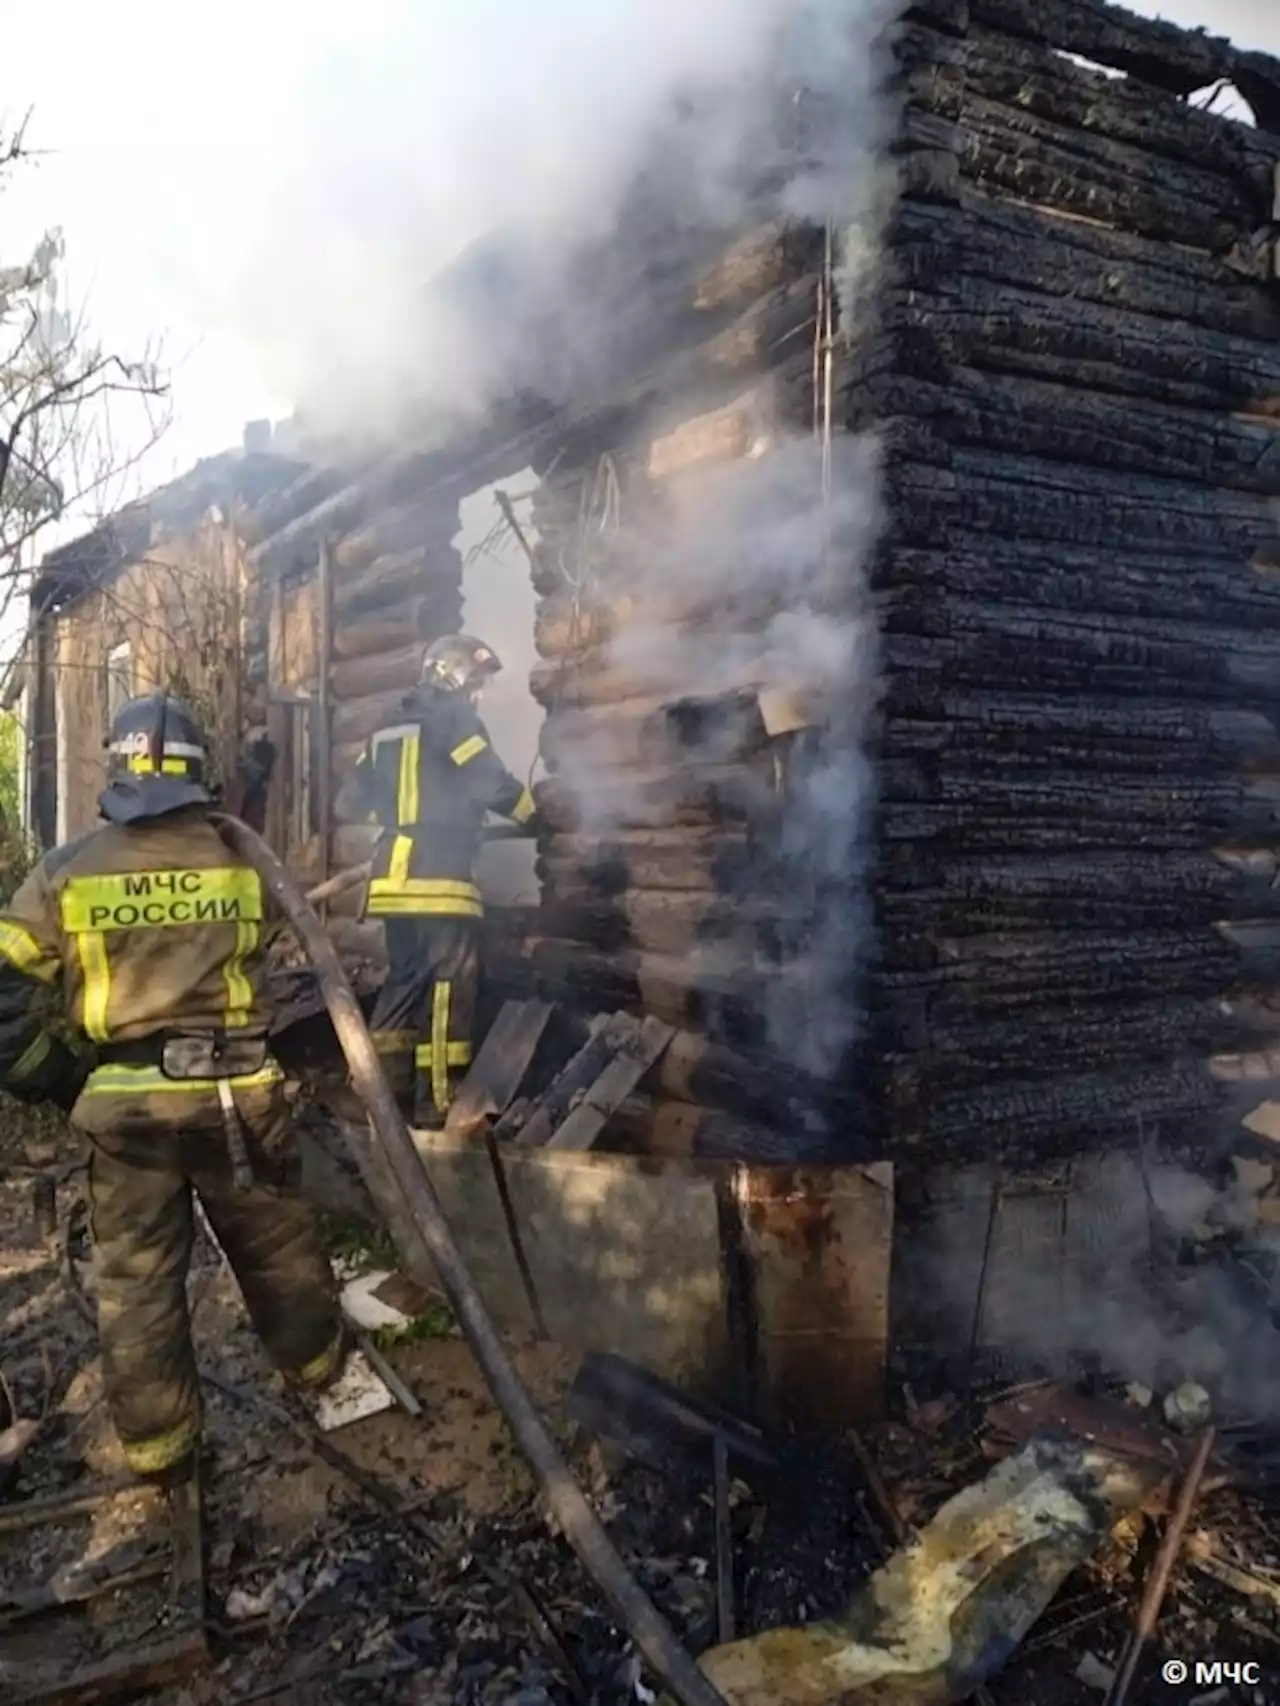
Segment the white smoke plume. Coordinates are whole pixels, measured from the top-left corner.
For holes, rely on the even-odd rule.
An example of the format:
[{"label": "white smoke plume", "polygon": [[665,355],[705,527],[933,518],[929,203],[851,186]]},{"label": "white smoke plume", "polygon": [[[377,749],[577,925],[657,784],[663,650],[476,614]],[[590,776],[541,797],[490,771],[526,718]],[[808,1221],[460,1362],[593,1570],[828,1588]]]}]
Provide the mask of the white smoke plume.
[{"label": "white smoke plume", "polygon": [[[309,114],[286,157],[272,159],[274,185],[249,271],[236,282],[237,319],[268,357],[271,378],[321,436],[402,443],[479,419],[511,397],[531,395],[572,414],[598,406],[671,350],[671,324],[689,316],[693,276],[747,229],[780,217],[831,229],[844,333],[853,334],[868,297],[888,184],[884,67],[877,42],[897,0],[610,0],[467,0],[383,0],[368,7],[359,38],[313,91]],[[802,874],[813,945],[777,951],[792,973],[781,979],[763,956],[753,981],[777,1052],[824,1077],[835,1072],[857,1024],[850,979],[869,942],[859,880],[873,789],[862,747],[875,676],[874,636],[862,586],[879,519],[874,445],[844,436],[836,397],[830,482],[824,486],[820,445],[771,426],[749,458],[707,480],[642,572],[652,617],[629,625],[605,650],[603,666],[632,676],[655,698],[802,687],[831,712],[827,741],[794,770],[777,856]],[[562,718],[554,762],[597,834],[627,820],[628,756],[587,717],[576,734]],[[663,623],[664,606],[696,588],[704,615],[681,632]],[[502,655],[520,656],[524,645],[497,620],[485,636]],[[679,400],[686,418],[698,413],[698,397]]]},{"label": "white smoke plume", "polygon": [[[439,410],[479,411],[518,382],[579,396],[619,339],[627,297],[644,295],[630,253],[618,278],[601,279],[629,234],[618,222],[660,203],[681,227],[734,225],[760,182],[777,177],[779,207],[802,217],[843,217],[867,197],[881,114],[872,39],[896,7],[891,0],[692,0],[666,7],[649,0],[545,0],[535,7],[518,0],[370,0],[358,30],[305,80],[292,135],[273,135],[259,225],[231,291],[231,317],[259,348],[270,379],[319,429],[380,436],[418,426]],[[778,123],[780,111],[812,132],[807,159],[798,165]],[[473,244],[490,246],[461,279],[432,289],[432,281]],[[611,312],[600,320],[601,286],[608,283]]]},{"label": "white smoke plume", "polygon": [[[1048,1194],[1005,1200],[996,1225],[978,1319],[979,1353],[1011,1357],[1014,1371],[1077,1372],[1084,1365],[1164,1392],[1188,1379],[1206,1385],[1225,1414],[1271,1418],[1280,1415],[1280,1360],[1271,1350],[1270,1308],[1280,1301],[1280,1233],[1259,1221],[1257,1186],[1220,1185],[1167,1161],[1142,1164],[1130,1155],[1114,1154],[1077,1164],[1069,1202]],[[954,1344],[968,1345],[978,1302],[986,1192],[984,1186],[960,1213],[944,1212],[917,1276],[941,1309]]]}]

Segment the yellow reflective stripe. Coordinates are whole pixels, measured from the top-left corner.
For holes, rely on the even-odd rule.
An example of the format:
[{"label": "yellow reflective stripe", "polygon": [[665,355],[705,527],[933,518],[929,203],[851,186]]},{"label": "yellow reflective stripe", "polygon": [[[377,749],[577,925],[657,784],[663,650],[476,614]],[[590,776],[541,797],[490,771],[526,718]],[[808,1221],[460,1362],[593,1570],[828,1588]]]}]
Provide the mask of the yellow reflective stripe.
[{"label": "yellow reflective stripe", "polygon": [[[450,1067],[470,1066],[472,1059],[472,1044],[451,1041],[446,1048],[446,1065]],[[432,1044],[419,1044],[415,1050],[415,1066],[426,1071],[434,1067],[435,1052]]]},{"label": "yellow reflective stripe", "polygon": [[419,815],[419,779],[420,737],[416,734],[404,736],[401,745],[397,810],[397,821],[401,824],[412,824],[417,822]]},{"label": "yellow reflective stripe", "polygon": [[[158,1066],[119,1064],[103,1065],[94,1071],[86,1085],[84,1094],[148,1095],[153,1094],[188,1093],[217,1094],[219,1081],[211,1079],[169,1079]],[[284,1075],[277,1062],[270,1061],[254,1073],[237,1076],[223,1081],[235,1091],[268,1087],[281,1081]]]},{"label": "yellow reflective stripe", "polygon": [[394,872],[386,877],[373,879],[368,886],[366,912],[371,915],[404,915],[482,917],[484,909],[482,892],[475,883],[453,879],[408,878]]},{"label": "yellow reflective stripe", "polygon": [[394,892],[406,895],[427,898],[454,899],[479,901],[483,898],[480,888],[472,882],[458,879],[406,878],[400,881],[389,876],[385,878],[375,879],[370,884],[371,892],[391,893],[394,885]]},{"label": "yellow reflective stripe", "polygon": [[365,914],[372,916],[429,916],[481,918],[485,915],[482,901],[458,898],[441,898],[418,895],[394,888],[381,892],[371,883]]},{"label": "yellow reflective stripe", "polygon": [[93,1041],[102,1041],[108,1038],[108,1014],[110,994],[110,971],[104,936],[100,931],[82,931],[76,937],[83,984],[83,1029]]},{"label": "yellow reflective stripe", "polygon": [[534,798],[529,788],[525,786],[510,814],[511,819],[518,824],[524,824],[532,817],[536,808]]},{"label": "yellow reflective stripe", "polygon": [[141,1441],[121,1441],[122,1449],[129,1467],[137,1474],[156,1474],[174,1466],[190,1455],[198,1442],[200,1430],[199,1421],[189,1420],[166,1432]]},{"label": "yellow reflective stripe", "polygon": [[340,1329],[328,1346],[320,1353],[296,1369],[287,1372],[287,1378],[297,1386],[313,1387],[325,1384],[338,1372],[344,1359],[345,1343],[343,1334]]},{"label": "yellow reflective stripe", "polygon": [[17,971],[50,983],[56,979],[61,963],[58,955],[45,949],[31,932],[10,920],[0,920],[0,953]]},{"label": "yellow reflective stripe", "polygon": [[433,1053],[431,1067],[432,1097],[437,1110],[443,1112],[448,1108],[450,1098],[446,1056],[451,994],[451,983],[447,980],[436,981],[433,993],[431,1039]]},{"label": "yellow reflective stripe", "polygon": [[250,1022],[254,996],[253,987],[244,970],[243,961],[256,950],[259,938],[259,926],[253,922],[242,921],[236,924],[236,942],[234,952],[223,967],[228,995],[228,1007],[225,1023],[228,1029],[243,1027]]},{"label": "yellow reflective stripe", "polygon": [[19,1082],[37,1069],[50,1054],[52,1046],[52,1040],[48,1032],[41,1031],[13,1065],[8,1075],[10,1080]]},{"label": "yellow reflective stripe", "polygon": [[371,1037],[375,1052],[381,1054],[407,1053],[415,1047],[416,1031],[371,1031]]},{"label": "yellow reflective stripe", "polygon": [[410,881],[409,874],[409,865],[413,847],[412,837],[405,835],[396,836],[393,843],[387,878],[376,881],[404,884]]},{"label": "yellow reflective stripe", "polygon": [[487,743],[485,739],[479,735],[473,735],[461,743],[450,752],[449,757],[459,768],[469,762],[485,750]]},{"label": "yellow reflective stripe", "polygon": [[186,776],[189,772],[189,762],[183,759],[169,758],[163,760],[158,770],[149,757],[139,756],[129,759],[128,768],[132,774],[154,775],[159,773]]},{"label": "yellow reflective stripe", "polygon": [[200,869],[149,870],[71,878],[61,894],[61,923],[68,934],[94,931],[262,920],[263,912],[261,882],[255,871],[244,867],[212,867]]}]

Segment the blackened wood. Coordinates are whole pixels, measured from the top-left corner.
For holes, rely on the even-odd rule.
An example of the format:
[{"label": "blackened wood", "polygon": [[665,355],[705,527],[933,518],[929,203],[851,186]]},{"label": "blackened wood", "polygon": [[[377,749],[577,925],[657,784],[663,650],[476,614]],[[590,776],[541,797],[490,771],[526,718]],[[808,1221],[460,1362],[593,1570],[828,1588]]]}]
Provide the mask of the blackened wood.
[{"label": "blackened wood", "polygon": [[934,292],[941,280],[984,279],[1083,303],[1113,306],[1203,328],[1263,340],[1280,336],[1280,307],[1266,288],[1242,281],[1222,260],[1183,245],[1155,241],[1037,208],[1025,208],[974,191],[957,210],[905,202],[896,208],[886,237],[895,279]]},{"label": "blackened wood", "polygon": [[494,1127],[493,1136],[498,1142],[511,1137],[523,1146],[536,1147],[544,1145],[569,1111],[575,1099],[586,1092],[609,1063],[625,1039],[638,1029],[638,1022],[621,1013],[601,1023],[578,1052],[561,1070],[546,1091],[523,1110],[518,1127],[512,1120],[502,1119]]},{"label": "blackened wood", "polygon": [[1280,601],[1275,583],[1237,552],[1206,549],[1180,550],[1172,547],[1156,551],[1099,545],[1075,546],[1031,538],[1009,539],[955,529],[945,550],[902,546],[882,551],[874,572],[877,587],[916,587],[931,602],[951,593],[975,602],[1108,614],[1121,623],[1135,617],[1155,617],[1274,631],[1280,626]]},{"label": "blackened wood", "polygon": [[358,573],[345,575],[336,581],[334,592],[335,613],[345,620],[376,610],[415,594],[438,598],[447,609],[451,598],[461,599],[461,562],[451,547],[440,545],[414,547],[380,557]]},{"label": "blackened wood", "polygon": [[416,684],[421,670],[422,644],[416,639],[393,650],[339,660],[332,665],[331,686],[335,699],[346,705],[395,688],[406,692]]},{"label": "blackened wood", "polygon": [[1254,193],[1266,194],[1272,160],[1280,156],[1280,141],[1262,130],[1199,109],[1177,96],[1082,65],[1047,46],[983,32],[959,40],[919,25],[907,25],[894,33],[893,56],[904,75],[898,90],[905,99],[954,118],[962,118],[973,95],[1036,120],[1088,137],[1106,137],[1164,159],[1236,179]]},{"label": "blackened wood", "polygon": [[987,193],[1015,197],[1020,201],[1100,221],[1118,230],[1222,253],[1266,221],[1267,212],[1260,198],[1234,186],[1230,180],[1151,156],[1136,148],[1038,121],[1030,123],[1017,112],[969,95],[964,99],[964,139],[959,158],[960,172]]},{"label": "blackened wood", "polygon": [[877,411],[886,416],[919,416],[928,421],[932,434],[950,444],[1016,455],[1033,455],[1080,466],[1133,473],[1269,495],[1280,485],[1280,413],[1270,420],[1177,407],[1143,398],[1099,395],[1071,385],[956,366],[945,384],[911,378],[884,378],[850,401],[869,422]]},{"label": "blackened wood", "polygon": [[450,542],[459,529],[456,499],[444,496],[425,503],[417,500],[395,507],[385,506],[374,510],[365,524],[347,533],[335,544],[334,561],[338,579],[350,582],[353,576],[391,554],[402,553],[428,546],[438,558],[453,555]]},{"label": "blackened wood", "polygon": [[397,650],[409,637],[423,642],[455,629],[461,614],[461,596],[458,590],[450,588],[437,594],[414,594],[363,616],[348,614],[335,630],[333,651],[335,659],[344,660]]},{"label": "blackened wood", "polygon": [[1274,545],[1277,524],[1272,506],[1261,494],[1211,491],[1184,481],[1166,480],[1012,454],[959,449],[951,451],[947,468],[891,461],[885,471],[886,500],[892,507],[889,525],[891,543],[943,545],[954,528],[990,533],[1004,539],[1058,541],[1066,545],[1155,550],[1165,546],[1187,551],[1201,546],[1219,555],[1231,552],[1243,558]]},{"label": "blackened wood", "polygon": [[1280,104],[1280,63],[1266,54],[1242,52],[1223,37],[1183,29],[1164,20],[1144,18],[1121,6],[1099,0],[1005,0],[969,0],[972,22],[1082,56],[1176,95],[1186,96],[1223,78],[1233,82],[1255,103],[1260,121],[1276,128],[1268,103]]},{"label": "blackened wood", "polygon": [[449,1109],[445,1129],[469,1131],[490,1115],[500,1115],[516,1096],[552,1012],[551,1003],[534,1000],[521,1002],[507,1001],[480,1048]]},{"label": "blackened wood", "polygon": [[1280,408],[1280,356],[1273,341],[1194,325],[1149,312],[1136,312],[1115,304],[1088,302],[983,278],[934,279],[932,288],[890,289],[883,298],[883,314],[893,330],[900,373],[946,383],[955,365],[1052,381],[1089,393],[1138,398],[1205,409],[1275,414]]},{"label": "blackened wood", "polygon": [[633,1033],[623,1036],[608,1063],[546,1140],[546,1148],[581,1151],[591,1148],[616,1108],[640,1083],[673,1039],[676,1029],[649,1015]]}]

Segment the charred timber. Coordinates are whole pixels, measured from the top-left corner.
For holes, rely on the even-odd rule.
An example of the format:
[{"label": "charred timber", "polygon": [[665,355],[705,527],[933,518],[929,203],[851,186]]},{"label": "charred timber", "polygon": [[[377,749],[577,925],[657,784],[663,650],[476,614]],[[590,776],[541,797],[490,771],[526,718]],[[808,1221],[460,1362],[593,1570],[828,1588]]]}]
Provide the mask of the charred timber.
[{"label": "charred timber", "polygon": [[539,912],[540,924],[550,934],[608,952],[633,948],[648,954],[679,956],[696,951],[701,946],[717,947],[741,941],[741,954],[749,960],[754,937],[753,909],[741,900],[711,891],[648,891],[636,888],[611,897],[554,888],[544,892]]},{"label": "charred timber", "polygon": [[1162,929],[1185,925],[1212,926],[1216,921],[1280,916],[1280,891],[1274,887],[1274,874],[1249,876],[1231,868],[1209,851],[1159,854],[1130,849],[1055,855],[1006,855],[981,858],[932,855],[917,849],[889,850],[880,871],[876,904],[884,927],[896,933],[926,930],[939,935],[999,933],[1043,929]]},{"label": "charred timber", "polygon": [[934,279],[931,289],[891,289],[884,294],[882,312],[893,331],[898,370],[906,378],[945,383],[955,366],[1051,382],[1082,390],[1205,409],[1274,416],[1280,412],[1280,356],[1273,342],[1193,325],[1111,305],[1070,300],[983,278]]},{"label": "charred timber", "polygon": [[[1198,1056],[1204,1058],[1220,1050],[1236,1050],[1250,1040],[1247,1032],[1223,1019],[1218,1001],[1175,997],[1158,1003],[1102,1002],[1095,1008],[1082,1009],[1054,1004],[1007,1019],[987,1015],[980,1024],[967,1023],[965,1014],[946,1015],[930,1010],[921,1031],[928,1039],[918,1058],[909,1055],[893,1061],[898,1084],[914,1081],[931,1096],[1042,1074],[1047,1077]],[[892,1025],[895,1016],[891,1005],[887,1017]]]},{"label": "charred timber", "polygon": [[1269,198],[1272,162],[1280,158],[1280,141],[1266,132],[1195,108],[1175,94],[1119,79],[1076,63],[1048,46],[991,34],[975,34],[959,39],[917,24],[906,24],[893,32],[893,55],[903,77],[898,90],[903,97],[952,118],[964,117],[966,97],[973,94],[1075,133],[1106,137],[1168,160],[1241,180],[1253,193]]},{"label": "charred timber", "polygon": [[462,600],[460,591],[449,588],[440,593],[417,595],[377,610],[364,617],[350,616],[336,625],[332,639],[333,657],[340,661],[393,652],[401,647],[409,635],[422,642],[456,630],[461,624]]},{"label": "charred timber", "polygon": [[1210,490],[1183,482],[1117,473],[1095,467],[1024,456],[958,448],[950,451],[947,468],[891,459],[884,474],[891,510],[889,543],[944,547],[956,528],[1026,541],[1057,541],[1066,546],[1101,546],[1119,551],[1170,548],[1186,553],[1203,548],[1218,556],[1236,553],[1242,560],[1276,546],[1277,524],[1272,504],[1260,494]]},{"label": "charred timber", "polygon": [[620,893],[630,888],[664,890],[722,890],[739,885],[750,862],[748,839],[742,830],[718,826],[712,829],[689,827],[596,836],[556,835],[539,862],[539,872],[546,882],[562,890],[575,887],[601,894]]},{"label": "charred timber", "polygon": [[851,396],[851,424],[856,430],[873,424],[877,416],[918,417],[928,422],[931,434],[951,445],[983,451],[1035,456],[1057,462],[1268,495],[1280,488],[1280,413],[1267,420],[1171,406],[1145,399],[1092,394],[1075,386],[957,366],[944,384],[908,377],[885,378]]},{"label": "charred timber", "polygon": [[880,751],[896,757],[968,758],[1001,766],[1021,752],[1048,758],[1069,747],[1092,746],[1099,754],[1114,756],[1113,768],[1126,769],[1145,762],[1152,768],[1198,766],[1221,773],[1237,765],[1271,769],[1280,741],[1275,720],[1261,711],[1188,703],[1099,698],[1076,700],[1036,692],[931,690],[900,676],[891,682],[887,718],[880,727]]},{"label": "charred timber", "polygon": [[541,814],[551,831],[570,833],[596,833],[608,838],[627,830],[658,830],[681,824],[705,827],[743,825],[755,813],[768,807],[774,796],[771,775],[744,764],[701,763],[694,759],[684,763],[676,762],[620,775],[605,769],[583,786],[553,774],[535,788]]},{"label": "charred timber", "polygon": [[1222,78],[1232,81],[1253,107],[1260,126],[1273,132],[1280,128],[1280,62],[1266,54],[1242,51],[1222,37],[1182,29],[1169,22],[1141,17],[1124,7],[1101,0],[970,0],[970,22],[1078,55],[1124,72],[1139,82],[1184,98]]},{"label": "charred timber", "polygon": [[881,949],[885,991],[912,989],[928,993],[930,1000],[965,1002],[974,1015],[1043,1007],[1047,990],[1062,1005],[1120,999],[1125,994],[1145,998],[1187,996],[1211,998],[1246,975],[1244,951],[1212,928],[1185,927],[1162,930],[1109,932],[1071,929],[1027,931],[919,939],[888,938]]},{"label": "charred timber", "polygon": [[336,699],[343,702],[358,702],[396,688],[406,691],[416,684],[421,670],[422,646],[419,640],[392,650],[340,660],[332,664],[330,672],[331,689]]},{"label": "charred timber", "polygon": [[946,550],[899,547],[883,551],[874,569],[877,587],[902,592],[911,587],[930,602],[952,594],[966,601],[1039,608],[1047,612],[1091,612],[1121,618],[1154,618],[1227,627],[1246,626],[1256,631],[1280,628],[1280,605],[1274,580],[1236,553],[1170,549],[1155,552],[1099,546],[1072,546],[1029,539],[1008,540],[956,529]]},{"label": "charred timber", "polygon": [[935,835],[954,829],[965,845],[1031,849],[1041,843],[1018,840],[1017,820],[1026,822],[1028,837],[1057,817],[1077,821],[1082,845],[1088,845],[1098,819],[1118,818],[1104,845],[1141,847],[1186,846],[1181,836],[1199,831],[1202,837],[1266,838],[1280,821],[1280,777],[1161,778],[1158,772],[1130,774],[1102,769],[1068,771],[1051,764],[991,773],[892,760],[883,765],[881,784],[885,806],[905,809],[886,812],[884,833],[896,840],[925,830],[906,827],[933,822]]},{"label": "charred timber", "polygon": [[1207,839],[1234,837],[1245,841],[1274,839],[1280,822],[1280,800],[1275,789],[1263,790],[1263,798],[1247,800],[1243,787],[1238,801],[1223,800],[1220,815],[1233,820],[1216,825],[1173,817],[1126,822],[1114,814],[1142,795],[1136,784],[1127,798],[1116,790],[1099,788],[1095,777],[1091,786],[1080,787],[1071,810],[1063,810],[1009,787],[979,821],[968,806],[959,802],[885,801],[881,809],[881,837],[887,843],[935,843],[958,854],[1008,854],[1063,853],[1093,849],[1135,849],[1170,852],[1203,849]]},{"label": "charred timber", "polygon": [[940,279],[981,279],[1079,303],[1118,308],[1261,341],[1280,337],[1280,305],[1262,284],[1246,282],[1221,259],[1175,243],[1157,242],[1037,208],[1023,208],[974,192],[957,209],[899,202],[886,237],[893,279],[928,292],[938,291]]},{"label": "charred timber", "polygon": [[353,619],[364,613],[384,608],[410,594],[460,598],[462,570],[461,559],[453,548],[443,545],[419,546],[377,558],[359,574],[346,576],[334,583],[333,598],[335,615],[342,619]]},{"label": "charred timber", "polygon": [[1046,1162],[1110,1144],[1133,1146],[1140,1121],[1147,1131],[1159,1131],[1162,1143],[1172,1146],[1190,1140],[1224,1110],[1227,1099],[1204,1066],[1190,1061],[996,1084],[985,1088],[928,1096],[919,1113],[918,1145],[955,1165],[968,1161],[995,1162],[1041,1174]]},{"label": "charred timber", "polygon": [[[931,614],[890,612],[882,641],[882,661],[887,672],[921,677],[926,690],[945,680],[956,688],[1005,687],[1086,696],[1105,695],[1197,700],[1261,708],[1273,703],[1280,678],[1280,660],[1265,643],[1250,643],[1250,637],[1226,630],[1198,641],[1192,633],[1160,632],[1152,622],[1130,635],[1101,618],[984,605],[959,608],[956,601]],[[928,624],[936,630],[928,635],[910,631]]]},{"label": "charred timber", "polygon": [[1096,220],[1112,227],[1165,242],[1181,242],[1222,255],[1270,219],[1270,206],[1218,176],[1155,158],[1138,149],[1021,117],[1017,112],[971,96],[965,98],[959,172],[987,192],[1014,197],[1025,203]]}]

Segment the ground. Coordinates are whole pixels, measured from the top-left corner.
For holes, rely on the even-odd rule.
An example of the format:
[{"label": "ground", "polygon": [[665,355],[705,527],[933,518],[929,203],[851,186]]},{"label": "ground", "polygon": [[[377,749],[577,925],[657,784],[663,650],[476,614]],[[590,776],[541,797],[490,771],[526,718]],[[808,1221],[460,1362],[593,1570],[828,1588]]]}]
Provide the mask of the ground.
[{"label": "ground", "polygon": [[[416,1420],[396,1410],[331,1435],[366,1483],[318,1459],[306,1436],[262,1407],[280,1391],[247,1324],[234,1283],[207,1242],[198,1250],[190,1293],[202,1372],[225,1385],[209,1385],[203,1472],[209,1664],[199,1677],[149,1694],[161,1706],[207,1706],[275,1700],[318,1706],[369,1700],[420,1706],[582,1706],[651,1701],[637,1659],[572,1556],[542,1520],[530,1473],[445,1310],[424,1310],[420,1326],[386,1352],[426,1411]],[[44,1236],[34,1206],[36,1178],[60,1169],[63,1218],[76,1198],[75,1149],[65,1125],[4,1105],[0,1112],[0,1363],[21,1415],[47,1417],[6,1497],[32,1498],[120,1475],[123,1465],[102,1403],[95,1333],[59,1264],[60,1238]],[[773,1498],[735,1480],[732,1497],[740,1630],[837,1612],[886,1544],[843,1457],[804,1443],[793,1452],[794,1498]],[[513,1346],[516,1362],[639,1579],[695,1652],[715,1643],[713,1508],[706,1477],[679,1482],[618,1462],[574,1433],[558,1403],[573,1368],[553,1347]],[[1280,1643],[1276,1606],[1244,1599],[1185,1571],[1170,1599],[1132,1706],[1280,1701]],[[989,1692],[995,1706],[1100,1706],[1102,1691],[1076,1668],[1114,1664],[1146,1567],[1150,1527],[1142,1544],[1113,1543],[1092,1571],[1079,1573]],[[987,1472],[970,1409],[907,1405],[868,1438],[902,1516],[923,1523],[950,1493]],[[153,1637],[165,1614],[154,1580],[90,1601],[90,1611],[27,1619],[0,1647],[0,1663],[56,1664]],[[131,1502],[34,1538],[0,1534],[0,1632],[7,1598],[66,1563],[133,1546],[145,1568],[156,1508]],[[1261,1688],[1167,1687],[1158,1677],[1165,1657],[1263,1663]],[[1268,1535],[1268,1515],[1215,1494],[1196,1519],[1224,1535]],[[363,1235],[328,1224],[336,1259],[358,1260]]]}]

